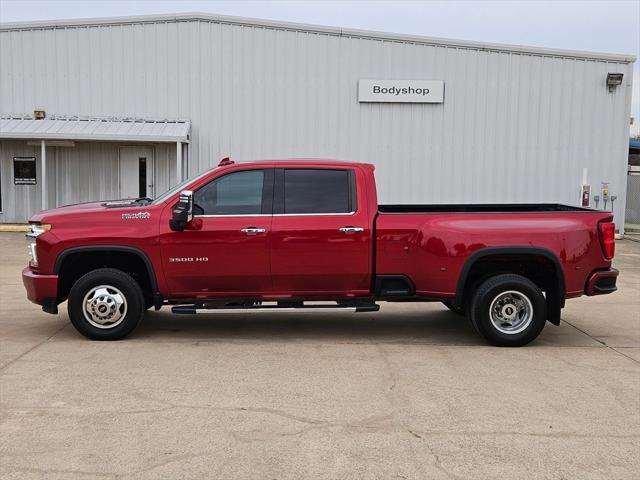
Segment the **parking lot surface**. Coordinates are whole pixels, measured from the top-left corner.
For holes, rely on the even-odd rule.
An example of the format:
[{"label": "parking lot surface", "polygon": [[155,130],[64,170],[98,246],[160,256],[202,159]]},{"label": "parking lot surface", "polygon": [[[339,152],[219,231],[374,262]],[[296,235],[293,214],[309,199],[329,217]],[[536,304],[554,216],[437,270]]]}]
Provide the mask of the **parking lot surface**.
[{"label": "parking lot surface", "polygon": [[383,304],[381,313],[256,315],[174,316],[166,309],[149,313],[139,328],[125,341],[92,342],[79,335],[68,321],[65,304],[56,317],[27,302],[19,273],[26,262],[26,241],[21,234],[1,233],[0,238],[0,479],[166,478],[281,479],[323,478],[398,479],[532,478],[551,479],[637,479],[640,468],[640,242],[618,241],[615,266],[621,270],[618,292],[608,296],[568,300],[560,327],[549,324],[537,341],[522,349],[488,347],[466,322],[439,304]]}]

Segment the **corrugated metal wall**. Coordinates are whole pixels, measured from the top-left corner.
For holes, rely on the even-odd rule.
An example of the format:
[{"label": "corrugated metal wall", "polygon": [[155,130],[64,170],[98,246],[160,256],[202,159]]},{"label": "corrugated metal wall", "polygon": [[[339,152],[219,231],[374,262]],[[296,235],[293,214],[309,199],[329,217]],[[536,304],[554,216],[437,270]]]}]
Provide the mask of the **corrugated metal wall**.
[{"label": "corrugated metal wall", "polygon": [[[112,142],[76,142],[74,147],[47,147],[47,198],[49,208],[64,205],[95,200],[120,199],[119,149],[123,144]],[[31,146],[23,141],[0,141],[0,186],[2,193],[2,214],[0,214],[0,223],[24,222],[32,215],[41,209],[41,198],[42,169],[40,151],[40,146]],[[154,176],[153,183],[158,193],[165,191],[174,183],[176,176],[175,146],[162,144],[148,145],[153,148],[154,162]],[[36,157],[36,165],[37,185],[14,185],[13,156]]]},{"label": "corrugated metal wall", "polygon": [[632,224],[640,225],[640,175],[630,175],[628,178],[628,185],[626,203],[626,222]]},{"label": "corrugated metal wall", "polygon": [[47,150],[47,166],[48,174],[55,177],[55,188],[48,191],[56,195],[56,201],[49,202],[49,206],[71,204],[92,199],[111,199],[118,190],[119,177],[118,172],[118,153],[116,145],[107,143],[77,143],[75,147],[52,147]]},{"label": "corrugated metal wall", "polygon": [[[188,173],[193,176],[228,155],[237,160],[294,157],[328,157],[376,163],[381,202],[556,202],[577,203],[583,167],[587,167],[594,194],[602,180],[610,182],[610,192],[619,196],[616,206],[619,222],[624,211],[626,159],[632,71],[631,64],[411,43],[197,20],[187,21],[32,29],[0,32],[0,112],[27,113],[37,107],[56,114],[183,118],[193,120]],[[363,78],[384,79],[407,78],[442,79],[446,83],[444,104],[360,104],[357,100],[357,80]],[[611,94],[605,86],[606,72],[624,72],[624,84]]]},{"label": "corrugated metal wall", "polygon": [[[21,222],[40,209],[42,198],[41,184],[42,180],[41,173],[40,146],[30,146],[25,142],[0,141],[0,187],[2,195],[2,205],[0,219],[1,223]],[[14,174],[13,157],[36,157],[36,185],[14,185]],[[49,176],[47,183],[49,193],[54,184],[54,180]]]}]

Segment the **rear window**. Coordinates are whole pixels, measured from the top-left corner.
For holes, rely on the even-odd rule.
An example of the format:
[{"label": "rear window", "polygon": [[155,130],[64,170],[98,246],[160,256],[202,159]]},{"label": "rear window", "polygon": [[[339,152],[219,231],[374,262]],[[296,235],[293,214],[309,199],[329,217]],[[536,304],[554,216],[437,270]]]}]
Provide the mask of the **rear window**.
[{"label": "rear window", "polygon": [[355,210],[355,188],[352,187],[352,182],[353,173],[348,170],[308,169],[285,169],[284,174],[284,214],[314,214],[351,213]]}]

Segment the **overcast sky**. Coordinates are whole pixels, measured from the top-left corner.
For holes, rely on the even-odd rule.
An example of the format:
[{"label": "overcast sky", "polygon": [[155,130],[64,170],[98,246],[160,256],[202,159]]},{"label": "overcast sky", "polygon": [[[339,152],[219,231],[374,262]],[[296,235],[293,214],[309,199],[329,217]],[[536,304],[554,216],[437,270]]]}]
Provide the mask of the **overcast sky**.
[{"label": "overcast sky", "polygon": [[[443,1],[437,0],[419,1],[257,1],[170,0],[0,0],[0,22],[19,21],[186,12],[202,12],[366,29],[449,38],[569,49],[631,54],[640,57],[640,0],[598,1],[527,1],[513,0],[491,1]],[[636,120],[632,130],[634,134],[640,132],[640,65],[636,62],[634,80],[634,94],[632,113]]]}]

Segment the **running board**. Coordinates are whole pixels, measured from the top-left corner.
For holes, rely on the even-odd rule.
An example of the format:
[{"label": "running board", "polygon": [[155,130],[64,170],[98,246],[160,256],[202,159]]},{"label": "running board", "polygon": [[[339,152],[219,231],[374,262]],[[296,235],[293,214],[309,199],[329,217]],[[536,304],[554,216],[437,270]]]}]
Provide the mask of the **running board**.
[{"label": "running board", "polygon": [[276,305],[256,306],[231,306],[213,307],[189,305],[181,305],[172,307],[172,313],[177,314],[194,314],[217,313],[223,314],[256,312],[261,313],[272,313],[305,312],[316,313],[332,311],[357,313],[364,312],[377,312],[381,307],[377,304],[356,304],[351,306],[347,305],[309,305],[285,307]]}]

